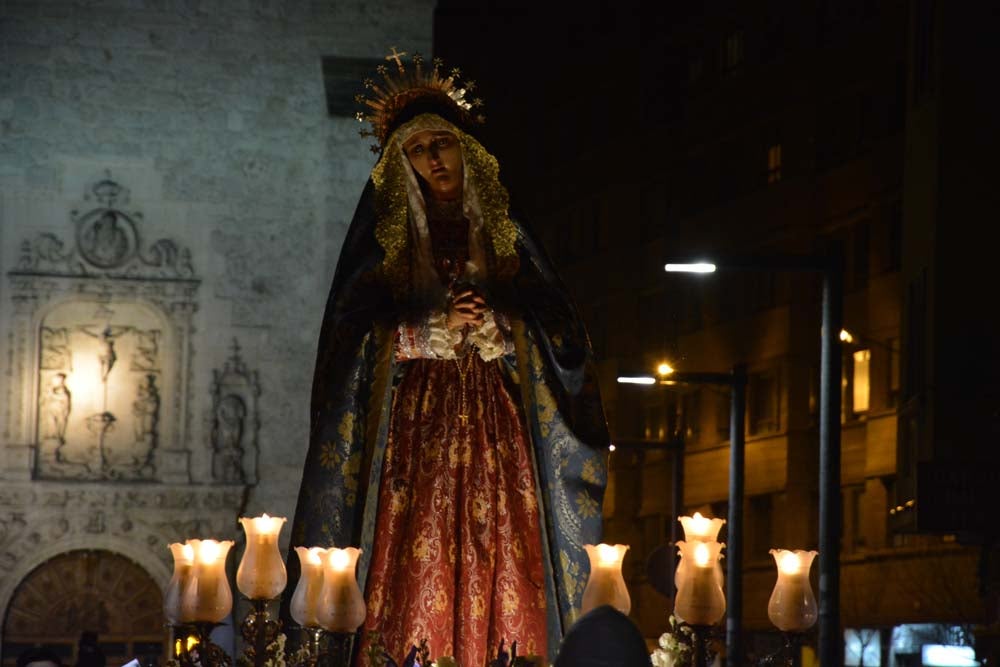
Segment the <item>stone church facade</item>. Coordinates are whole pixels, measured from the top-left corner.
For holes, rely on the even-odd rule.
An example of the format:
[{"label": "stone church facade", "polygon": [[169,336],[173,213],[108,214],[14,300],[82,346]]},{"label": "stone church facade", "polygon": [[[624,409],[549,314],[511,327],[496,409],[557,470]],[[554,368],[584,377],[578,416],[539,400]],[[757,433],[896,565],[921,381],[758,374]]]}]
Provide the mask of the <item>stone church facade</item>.
[{"label": "stone church facade", "polygon": [[[264,513],[291,517],[307,444],[309,392],[319,324],[343,236],[374,158],[350,114],[353,84],[393,46],[430,55],[433,2],[123,2],[74,2],[5,3],[0,13],[0,364],[0,624],[5,664],[16,647],[32,641],[35,620],[57,606],[56,575],[42,570],[48,562],[69,573],[86,569],[73,554],[88,552],[125,560],[151,580],[149,602],[171,577],[168,543],[191,537],[239,538],[237,516]],[[115,620],[93,613],[84,615],[106,636],[115,634]],[[34,611],[13,608],[31,598]]]}]

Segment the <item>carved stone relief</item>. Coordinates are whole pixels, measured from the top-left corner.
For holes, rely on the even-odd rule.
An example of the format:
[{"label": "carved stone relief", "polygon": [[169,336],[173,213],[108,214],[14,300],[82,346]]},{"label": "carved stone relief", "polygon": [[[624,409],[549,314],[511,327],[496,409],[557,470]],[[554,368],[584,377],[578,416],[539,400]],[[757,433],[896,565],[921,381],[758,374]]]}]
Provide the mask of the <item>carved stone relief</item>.
[{"label": "carved stone relief", "polygon": [[51,309],[42,319],[39,375],[38,446],[35,475],[42,479],[152,479],[156,477],[161,417],[173,417],[172,406],[162,406],[161,391],[175,383],[171,368],[161,363],[158,345],[162,329],[170,324],[152,308],[135,303],[99,304],[83,301],[67,301]]},{"label": "carved stone relief", "polygon": [[[14,313],[8,333],[12,360],[6,405],[8,429],[7,475],[53,480],[142,480],[182,483],[191,481],[189,383],[192,355],[193,318],[200,281],[195,279],[189,251],[168,238],[144,245],[141,234],[142,212],[123,208],[129,204],[129,191],[107,173],[89,188],[82,205],[71,213],[75,243],[67,244],[55,234],[45,233],[23,243],[21,259],[9,276]],[[21,449],[31,450],[33,457],[19,456]]]},{"label": "carved stone relief", "polygon": [[211,427],[212,467],[213,479],[221,482],[255,484],[258,478],[257,466],[259,454],[257,437],[260,425],[257,404],[260,388],[256,371],[249,371],[241,357],[238,343],[234,338],[231,356],[226,362],[222,370],[213,370]]},{"label": "carved stone relief", "polygon": [[32,241],[23,241],[16,271],[29,274],[121,278],[167,278],[186,279],[194,277],[190,251],[167,239],[157,240],[147,248],[142,247],[138,226],[143,217],[141,211],[128,212],[118,207],[129,204],[130,194],[128,189],[114,180],[109,172],[94,184],[84,196],[84,202],[93,202],[90,208],[83,211],[75,210],[70,213],[75,227],[75,245],[70,248],[55,234],[41,233]]}]

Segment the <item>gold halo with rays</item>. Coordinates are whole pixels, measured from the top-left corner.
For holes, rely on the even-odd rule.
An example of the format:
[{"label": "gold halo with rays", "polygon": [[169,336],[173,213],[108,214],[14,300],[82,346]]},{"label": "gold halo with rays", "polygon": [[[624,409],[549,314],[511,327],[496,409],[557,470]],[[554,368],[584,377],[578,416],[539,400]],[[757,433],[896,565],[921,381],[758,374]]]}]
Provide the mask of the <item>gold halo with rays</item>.
[{"label": "gold halo with rays", "polygon": [[369,94],[357,94],[354,100],[366,109],[356,112],[356,118],[360,123],[368,122],[371,128],[360,131],[361,136],[374,138],[376,143],[371,146],[372,151],[378,153],[386,143],[390,131],[400,113],[409,105],[419,100],[433,100],[452,108],[460,122],[469,126],[485,122],[485,117],[476,111],[483,104],[480,98],[467,98],[475,88],[475,83],[470,80],[460,82],[461,71],[456,67],[444,74],[444,64],[440,58],[433,58],[430,68],[425,67],[424,59],[419,53],[413,54],[409,70],[402,58],[408,54],[393,47],[385,60],[394,65],[380,64],[376,70],[382,78],[382,83],[367,77],[362,83]]}]

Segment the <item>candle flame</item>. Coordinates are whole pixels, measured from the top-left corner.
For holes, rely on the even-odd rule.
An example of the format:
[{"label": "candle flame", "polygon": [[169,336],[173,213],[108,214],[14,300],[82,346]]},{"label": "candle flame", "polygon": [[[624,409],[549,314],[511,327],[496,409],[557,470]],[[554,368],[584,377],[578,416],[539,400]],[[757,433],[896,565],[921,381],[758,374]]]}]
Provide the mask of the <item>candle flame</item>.
[{"label": "candle flame", "polygon": [[186,563],[188,565],[192,564],[194,560],[195,555],[193,547],[189,544],[185,543],[182,547],[182,557]]},{"label": "candle flame", "polygon": [[202,564],[207,565],[213,565],[218,559],[221,551],[219,543],[214,540],[203,540],[200,546],[198,555]]},{"label": "candle flame", "polygon": [[801,561],[798,555],[791,551],[787,551],[780,557],[778,566],[780,571],[784,574],[789,575],[795,575],[801,573]]},{"label": "candle flame", "polygon": [[332,548],[330,555],[330,565],[333,570],[340,572],[346,571],[350,564],[350,557],[348,553],[345,549]]},{"label": "candle flame", "polygon": [[709,531],[711,525],[711,521],[703,516],[700,512],[695,512],[692,521],[692,531],[695,536],[705,536]]},{"label": "candle flame", "polygon": [[704,567],[708,566],[711,556],[709,548],[706,543],[700,542],[695,548],[694,555],[694,559],[696,566],[704,568]]},{"label": "candle flame", "polygon": [[597,547],[598,557],[599,561],[602,566],[610,566],[615,565],[618,561],[618,550],[613,546],[606,544],[599,544]]},{"label": "candle flame", "polygon": [[323,549],[319,547],[312,547],[307,550],[307,554],[306,559],[307,563],[314,565],[321,565],[322,561],[320,555]]}]

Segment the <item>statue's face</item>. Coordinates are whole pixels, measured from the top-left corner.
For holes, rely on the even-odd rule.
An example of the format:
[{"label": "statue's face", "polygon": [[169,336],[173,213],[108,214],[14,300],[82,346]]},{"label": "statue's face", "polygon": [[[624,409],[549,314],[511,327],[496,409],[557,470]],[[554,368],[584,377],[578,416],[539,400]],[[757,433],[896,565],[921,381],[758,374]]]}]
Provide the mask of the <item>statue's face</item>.
[{"label": "statue's face", "polygon": [[441,200],[451,200],[461,196],[463,179],[463,165],[461,148],[457,138],[448,131],[424,130],[416,133],[407,139],[403,147],[405,153],[411,165],[424,182],[433,198]]}]

